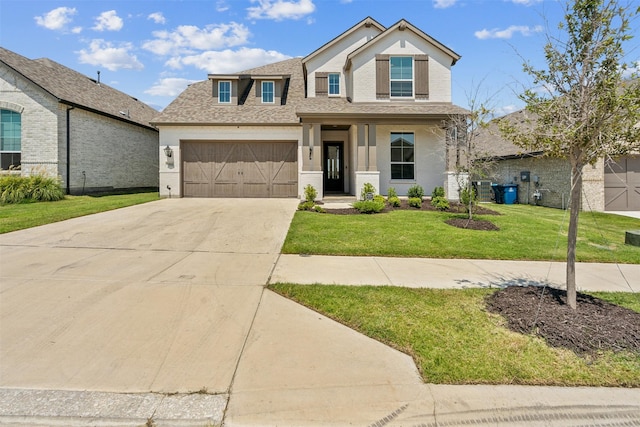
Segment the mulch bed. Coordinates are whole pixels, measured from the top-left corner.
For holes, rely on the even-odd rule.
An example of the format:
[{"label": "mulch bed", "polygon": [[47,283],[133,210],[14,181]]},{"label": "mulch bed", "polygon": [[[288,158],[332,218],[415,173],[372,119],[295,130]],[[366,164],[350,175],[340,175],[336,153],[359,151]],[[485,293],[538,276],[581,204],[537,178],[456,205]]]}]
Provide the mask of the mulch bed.
[{"label": "mulch bed", "polygon": [[503,316],[506,320],[509,329],[524,334],[533,334],[543,338],[550,346],[567,348],[580,355],[596,355],[600,352],[610,350],[615,352],[629,351],[640,355],[640,313],[581,293],[577,293],[577,309],[573,310],[566,303],[566,291],[548,287],[526,286],[527,287],[511,286],[498,291],[487,297],[486,304],[489,311]]},{"label": "mulch bed", "polygon": [[[447,224],[460,228],[466,229],[491,231],[500,229],[490,221],[464,218],[453,218],[446,221]],[[387,205],[381,213],[391,212],[397,210],[435,211],[438,210],[432,206],[429,200],[425,200],[420,208],[410,207],[407,200],[401,200],[401,205],[397,207]],[[341,209],[326,209],[326,213],[337,215],[359,215],[360,213],[356,208],[343,208]],[[466,206],[459,203],[450,202],[450,208],[442,212],[466,214]],[[500,215],[500,213],[480,205],[474,208],[473,215]]]}]

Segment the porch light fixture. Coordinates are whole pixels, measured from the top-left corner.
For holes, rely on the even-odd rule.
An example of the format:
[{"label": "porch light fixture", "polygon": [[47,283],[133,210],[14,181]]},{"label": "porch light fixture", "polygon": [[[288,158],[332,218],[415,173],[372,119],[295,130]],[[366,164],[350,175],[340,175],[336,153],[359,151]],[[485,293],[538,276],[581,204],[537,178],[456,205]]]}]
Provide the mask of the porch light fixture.
[{"label": "porch light fixture", "polygon": [[164,149],[164,152],[167,158],[171,158],[173,154],[173,151],[171,147],[167,145]]},{"label": "porch light fixture", "polygon": [[309,160],[312,160],[313,154],[313,145],[310,145],[309,148]]}]

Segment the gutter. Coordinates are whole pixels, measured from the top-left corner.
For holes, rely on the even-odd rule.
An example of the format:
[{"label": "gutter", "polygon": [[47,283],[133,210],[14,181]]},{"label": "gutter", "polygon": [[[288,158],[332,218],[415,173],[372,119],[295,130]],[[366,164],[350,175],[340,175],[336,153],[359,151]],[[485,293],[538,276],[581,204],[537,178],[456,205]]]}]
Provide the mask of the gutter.
[{"label": "gutter", "polygon": [[70,131],[70,112],[76,107],[70,106],[66,109],[66,194],[70,194],[70,145],[71,140]]}]

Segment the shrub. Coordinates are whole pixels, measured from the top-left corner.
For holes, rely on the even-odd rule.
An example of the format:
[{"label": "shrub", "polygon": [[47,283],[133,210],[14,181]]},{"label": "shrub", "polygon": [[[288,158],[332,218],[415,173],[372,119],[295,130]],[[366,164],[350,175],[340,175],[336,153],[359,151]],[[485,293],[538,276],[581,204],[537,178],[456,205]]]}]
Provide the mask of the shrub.
[{"label": "shrub", "polygon": [[399,207],[401,203],[400,200],[397,196],[393,196],[388,198],[388,203],[393,206],[395,207]]},{"label": "shrub", "polygon": [[410,197],[408,200],[409,206],[417,208],[420,208],[422,204],[422,198],[416,197]]},{"label": "shrub", "polygon": [[316,199],[317,195],[317,191],[312,185],[308,184],[305,187],[304,191],[305,197],[306,202],[314,202]]},{"label": "shrub", "polygon": [[396,199],[398,195],[394,187],[389,187],[387,196],[389,200],[395,197]]},{"label": "shrub", "polygon": [[373,200],[376,201],[381,202],[384,206],[385,200],[384,196],[380,195],[375,195]]},{"label": "shrub", "polygon": [[9,175],[7,176],[0,177],[0,203],[4,204],[17,203],[23,202],[27,197],[26,178],[14,175]]},{"label": "shrub", "polygon": [[26,183],[27,193],[29,198],[35,201],[56,201],[61,200],[65,197],[60,180],[58,177],[49,177],[41,175],[33,175],[28,178]]},{"label": "shrub", "polygon": [[376,189],[372,184],[367,182],[366,184],[365,182],[361,193],[361,200],[365,200],[366,198],[366,194],[369,193],[376,194]]},{"label": "shrub", "polygon": [[314,211],[320,213],[324,213],[327,211],[319,205],[315,205],[313,208]]},{"label": "shrub", "polygon": [[407,194],[409,198],[418,198],[422,199],[424,195],[424,190],[421,186],[416,184],[409,188]]},{"label": "shrub", "polygon": [[445,192],[443,187],[439,186],[440,187],[435,187],[432,193],[432,199],[434,199],[438,197],[440,197],[444,198],[445,196]]},{"label": "shrub", "polygon": [[432,197],[431,201],[431,205],[435,207],[436,209],[444,211],[445,210],[449,209],[450,205],[449,206],[449,202],[445,197],[441,196],[435,196],[437,197]]},{"label": "shrub", "polygon": [[382,211],[385,206],[384,201],[374,200],[366,200],[362,201],[358,201],[353,203],[353,207],[361,213],[369,214],[374,213],[378,213]]},{"label": "shrub", "polygon": [[314,207],[315,203],[312,201],[304,201],[306,202],[301,202],[298,206],[298,210],[304,211],[305,210],[312,210]]}]

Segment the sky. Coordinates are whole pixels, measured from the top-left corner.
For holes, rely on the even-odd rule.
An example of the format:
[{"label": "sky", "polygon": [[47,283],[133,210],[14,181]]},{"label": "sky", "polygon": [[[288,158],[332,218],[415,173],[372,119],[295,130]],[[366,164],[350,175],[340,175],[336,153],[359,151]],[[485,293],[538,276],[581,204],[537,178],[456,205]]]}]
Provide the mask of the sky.
[{"label": "sky", "polygon": [[[545,68],[543,48],[548,36],[558,35],[558,25],[563,19],[563,3],[556,0],[125,0],[0,0],[0,46],[31,59],[46,57],[95,79],[100,71],[100,80],[161,111],[191,83],[207,79],[208,73],[232,73],[294,57],[304,57],[369,16],[387,28],[403,18],[463,57],[452,69],[452,102],[467,108],[471,99],[485,103],[499,116],[523,108],[517,94],[532,86],[530,77],[521,70],[525,60],[539,68]],[[640,31],[637,18],[631,25],[632,40],[625,44],[625,63],[640,67]],[[633,5],[640,6],[640,0],[629,0]]]}]

